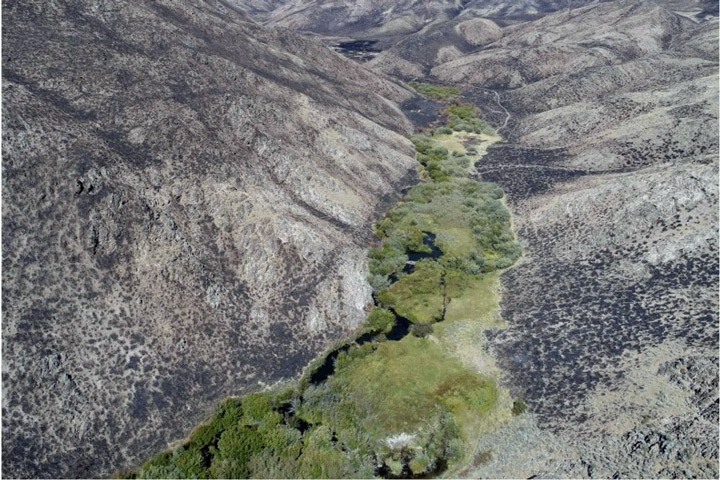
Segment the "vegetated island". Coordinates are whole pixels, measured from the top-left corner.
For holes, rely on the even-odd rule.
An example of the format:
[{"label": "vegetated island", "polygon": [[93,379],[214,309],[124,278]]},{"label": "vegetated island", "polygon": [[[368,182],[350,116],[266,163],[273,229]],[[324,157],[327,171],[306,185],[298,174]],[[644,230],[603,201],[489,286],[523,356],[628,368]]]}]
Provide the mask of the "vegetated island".
[{"label": "vegetated island", "polygon": [[494,426],[524,411],[524,406],[496,384],[494,363],[481,347],[485,329],[502,326],[498,311],[498,271],[512,265],[522,253],[512,234],[510,213],[502,201],[503,191],[496,185],[467,178],[490,144],[500,140],[491,127],[478,118],[475,107],[457,102],[457,88],[415,83],[414,87],[424,95],[452,103],[444,109],[445,125],[413,137],[422,181],[410,189],[375,227],[381,243],[369,251],[369,279],[374,291],[375,304],[356,338],[345,340],[310,365],[296,385],[224,400],[208,422],[197,427],[183,444],[161,453],[124,478],[303,478],[314,477],[339,478],[421,478],[454,472],[483,455],[472,450],[477,438]]}]

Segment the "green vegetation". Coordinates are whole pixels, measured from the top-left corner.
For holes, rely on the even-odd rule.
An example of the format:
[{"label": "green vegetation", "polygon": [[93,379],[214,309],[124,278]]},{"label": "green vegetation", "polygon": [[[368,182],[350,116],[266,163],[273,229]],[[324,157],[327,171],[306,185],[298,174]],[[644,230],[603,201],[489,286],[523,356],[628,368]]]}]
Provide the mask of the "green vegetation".
[{"label": "green vegetation", "polygon": [[302,448],[302,438],[299,431],[283,423],[283,416],[274,410],[283,399],[283,395],[253,394],[241,399],[229,399],[221,404],[209,422],[197,428],[187,443],[179,448],[161,454],[144,464],[137,474],[138,478],[243,478],[262,473],[256,469],[265,457],[275,457],[285,465],[295,461]]},{"label": "green vegetation", "polygon": [[425,259],[417,263],[415,269],[412,274],[404,276],[389,288],[382,291],[378,294],[378,299],[381,304],[394,309],[399,315],[407,318],[414,323],[429,324],[441,319],[445,303],[444,290],[444,268],[437,262]]},{"label": "green vegetation", "polygon": [[449,356],[432,340],[410,335],[398,342],[380,342],[373,353],[358,361],[338,366],[335,374],[324,383],[305,392],[302,414],[318,422],[333,426],[338,442],[358,455],[357,462],[364,456],[375,458],[391,467],[396,462],[403,464],[416,460],[414,473],[422,473],[444,461],[458,460],[464,453],[456,419],[458,414],[469,410],[480,416],[494,404],[497,390],[493,382],[472,372],[455,359]]},{"label": "green vegetation", "polygon": [[365,322],[363,330],[364,333],[387,333],[391,330],[394,323],[394,314],[390,311],[386,309],[377,307],[373,307]]},{"label": "green vegetation", "polygon": [[486,272],[511,265],[520,255],[519,246],[513,241],[509,213],[501,201],[503,191],[494,184],[480,183],[465,179],[454,179],[446,182],[428,182],[417,185],[409,191],[405,201],[393,208],[377,226],[378,233],[384,239],[383,246],[371,251],[370,273],[374,275],[400,275],[404,263],[392,263],[396,257],[408,252],[423,252],[412,237],[427,232],[436,235],[436,244],[443,252],[441,263],[447,266],[452,266],[471,274]]},{"label": "green vegetation", "polygon": [[494,129],[488,124],[477,117],[477,109],[471,105],[457,103],[446,108],[444,113],[447,118],[446,128],[456,131],[461,131],[487,134],[491,135],[495,133]]},{"label": "green vegetation", "polygon": [[433,333],[434,331],[432,325],[428,324],[413,324],[411,328],[411,333],[415,336],[419,338],[423,338]]},{"label": "green vegetation", "polygon": [[513,403],[512,411],[513,415],[520,415],[527,411],[527,406],[525,402],[521,399],[516,399]]},{"label": "green vegetation", "polygon": [[446,102],[454,100],[458,96],[460,92],[457,87],[437,85],[429,83],[415,82],[411,82],[408,84],[422,95],[429,98]]},{"label": "green vegetation", "polygon": [[[338,357],[335,374],[319,385],[306,387],[302,395],[293,390],[277,393],[254,394],[225,401],[208,423],[198,428],[184,445],[159,455],[143,465],[134,478],[367,478],[373,476],[378,462],[400,471],[407,463],[415,474],[428,473],[442,463],[462,458],[464,449],[456,419],[468,412],[483,414],[494,404],[496,393],[495,383],[476,374],[448,355],[432,340],[411,335],[398,342],[382,342],[353,347]],[[298,409],[295,414],[280,413],[291,403]]]},{"label": "green vegetation", "polygon": [[468,158],[461,154],[457,155],[450,155],[448,149],[442,146],[438,146],[437,142],[430,137],[424,136],[415,136],[411,139],[415,145],[417,152],[417,159],[424,168],[425,174],[432,180],[439,182],[444,182],[449,180],[453,177],[458,177],[463,178],[468,174],[472,165]]},{"label": "green vegetation", "polygon": [[[498,391],[495,381],[476,372],[452,354],[462,322],[473,322],[479,313],[486,317],[498,304],[492,286],[497,282],[495,271],[509,266],[520,256],[520,248],[513,240],[509,213],[501,201],[503,193],[498,186],[466,179],[472,167],[470,148],[465,151],[464,143],[478,141],[484,127],[472,106],[457,104],[447,108],[448,127],[436,129],[431,136],[413,136],[424,182],[414,186],[375,227],[382,244],[368,252],[369,276],[378,304],[368,315],[362,329],[363,343],[348,341],[336,344],[334,373],[323,381],[312,380],[312,375],[328,358],[315,359],[299,382],[290,389],[226,400],[207,423],[197,428],[183,445],[161,454],[144,464],[134,476],[146,478],[352,478],[365,478],[380,475],[434,475],[465,458],[466,443],[478,435],[478,426],[490,411],[497,411]],[[457,95],[457,89],[418,83],[415,88],[436,99]],[[411,322],[407,336],[390,342],[386,336],[395,326],[395,313]],[[514,402],[511,412],[519,414],[525,403]],[[418,259],[409,273],[405,267],[410,257]]]}]

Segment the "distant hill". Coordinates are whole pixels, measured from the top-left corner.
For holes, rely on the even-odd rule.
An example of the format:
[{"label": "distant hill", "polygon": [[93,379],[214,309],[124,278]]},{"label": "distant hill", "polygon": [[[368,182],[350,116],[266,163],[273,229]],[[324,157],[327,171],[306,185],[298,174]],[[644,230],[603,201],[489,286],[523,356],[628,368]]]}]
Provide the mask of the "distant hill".
[{"label": "distant hill", "polygon": [[343,0],[289,0],[274,10],[268,18],[268,24],[316,34],[350,36],[356,38],[379,38],[416,32],[430,25],[457,18],[487,17],[505,22],[514,22],[532,19],[560,9],[584,6],[598,0],[419,0],[389,0],[348,2]]},{"label": "distant hill", "polygon": [[[241,4],[248,5],[248,10],[263,12],[262,18],[270,25],[283,27],[299,31],[330,36],[341,36],[359,39],[376,39],[400,40],[405,35],[454,19],[488,18],[502,25],[514,24],[540,18],[550,13],[566,9],[574,9],[610,0],[373,0],[349,1],[341,0],[240,0]],[[680,11],[692,18],[702,19],[707,15],[717,15],[718,9],[717,2],[710,0],[654,0],[655,3],[674,11]]]}]

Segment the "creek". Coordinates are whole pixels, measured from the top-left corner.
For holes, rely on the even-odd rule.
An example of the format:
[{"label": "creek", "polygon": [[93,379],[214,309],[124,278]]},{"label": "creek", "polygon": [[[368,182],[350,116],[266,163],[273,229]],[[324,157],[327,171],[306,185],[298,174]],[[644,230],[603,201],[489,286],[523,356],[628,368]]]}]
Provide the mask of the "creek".
[{"label": "creek", "polygon": [[[360,346],[366,343],[374,341],[379,334],[377,333],[369,332],[361,335],[351,342],[341,346],[327,354],[322,364],[314,370],[310,377],[310,383],[317,386],[329,378],[335,371],[336,360],[340,353],[346,352],[354,345]],[[423,244],[429,248],[430,252],[418,252],[407,250],[406,253],[408,259],[403,270],[404,273],[409,274],[414,270],[416,262],[425,258],[438,259],[444,254],[435,244],[436,235],[430,232],[423,231]],[[400,315],[393,309],[389,309],[394,315],[394,324],[391,330],[384,335],[388,341],[399,341],[406,337],[410,332],[412,322]],[[391,284],[397,281],[397,276],[390,276]],[[375,306],[379,306],[378,300],[373,297]]]}]

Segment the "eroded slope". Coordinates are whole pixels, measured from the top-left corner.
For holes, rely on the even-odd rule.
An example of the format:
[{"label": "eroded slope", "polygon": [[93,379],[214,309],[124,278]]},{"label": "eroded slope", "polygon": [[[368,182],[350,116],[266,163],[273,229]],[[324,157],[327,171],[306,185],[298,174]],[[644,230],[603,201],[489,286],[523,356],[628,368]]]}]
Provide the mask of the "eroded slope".
[{"label": "eroded slope", "polygon": [[3,435],[4,475],[25,477],[104,476],[166,446],[166,439],[183,437],[222,397],[295,375],[321,348],[358,325],[371,298],[365,279],[364,252],[375,216],[413,168],[413,147],[405,137],[412,126],[393,104],[412,97],[412,93],[331,52],[318,43],[286,33],[261,30],[228,2],[42,2],[11,3],[3,6]]}]

